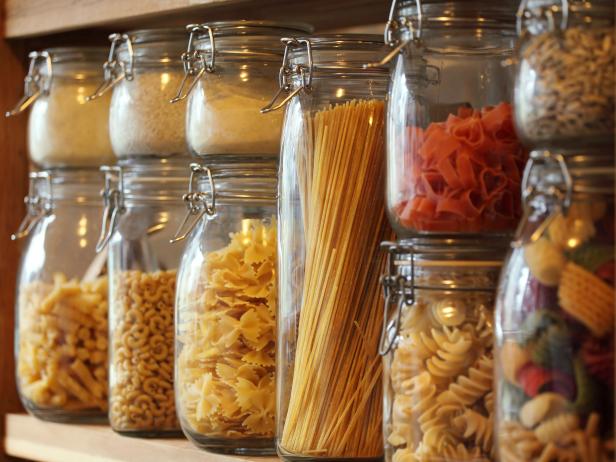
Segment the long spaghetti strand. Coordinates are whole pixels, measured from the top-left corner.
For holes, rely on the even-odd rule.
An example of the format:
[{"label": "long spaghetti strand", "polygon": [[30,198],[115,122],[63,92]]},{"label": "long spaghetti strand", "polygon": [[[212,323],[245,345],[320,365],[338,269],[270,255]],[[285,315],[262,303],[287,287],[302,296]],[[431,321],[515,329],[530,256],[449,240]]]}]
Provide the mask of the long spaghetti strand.
[{"label": "long spaghetti strand", "polygon": [[383,256],[379,249],[379,242],[391,236],[384,205],[384,151],[383,132],[384,102],[375,100],[349,102],[319,111],[307,121],[310,139],[302,142],[307,149],[298,151],[298,174],[303,211],[306,252],[302,306],[299,319],[295,360],[290,398],[281,439],[282,448],[292,454],[328,457],[379,457],[382,452],[381,421],[381,363],[377,353],[382,316],[379,277],[383,268]]}]

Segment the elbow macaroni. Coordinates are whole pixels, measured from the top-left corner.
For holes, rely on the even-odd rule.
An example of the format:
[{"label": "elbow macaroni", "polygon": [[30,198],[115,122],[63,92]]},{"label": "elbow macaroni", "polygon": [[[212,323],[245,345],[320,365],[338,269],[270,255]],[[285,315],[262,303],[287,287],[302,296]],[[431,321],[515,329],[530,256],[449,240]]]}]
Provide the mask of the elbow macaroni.
[{"label": "elbow macaroni", "polygon": [[120,274],[113,280],[112,291],[112,324],[110,418],[111,425],[117,431],[175,431],[178,427],[175,411],[172,370],[173,364],[174,323],[173,318],[176,276],[175,271],[161,271],[153,273],[145,273],[138,271],[128,271]]},{"label": "elbow macaroni", "polygon": [[29,283],[19,289],[19,347],[17,361],[17,376],[20,393],[26,407],[34,411],[47,409],[77,412],[103,412],[107,410],[107,277],[102,277],[93,282],[79,282],[57,273],[52,284],[39,281]]},{"label": "elbow macaroni", "polygon": [[179,413],[185,427],[197,437],[234,439],[247,438],[272,438],[274,434],[275,396],[275,316],[277,295],[275,270],[276,260],[276,234],[275,223],[268,226],[257,220],[250,220],[250,226],[241,232],[232,234],[230,243],[222,249],[206,255],[200,282],[194,293],[180,294],[178,305],[179,326],[177,375]]}]

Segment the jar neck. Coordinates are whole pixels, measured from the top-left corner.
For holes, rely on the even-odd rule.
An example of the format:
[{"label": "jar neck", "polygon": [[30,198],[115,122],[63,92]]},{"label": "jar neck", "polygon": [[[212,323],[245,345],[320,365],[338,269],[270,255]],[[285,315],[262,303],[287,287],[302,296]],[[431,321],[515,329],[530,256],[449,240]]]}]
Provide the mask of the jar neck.
[{"label": "jar neck", "polygon": [[527,0],[523,5],[518,14],[518,30],[520,34],[527,32],[534,35],[549,32],[564,30],[568,28],[580,27],[589,28],[614,27],[614,16],[615,8],[613,0],[594,0],[590,2],[565,2],[561,0]]},{"label": "jar neck", "polygon": [[145,203],[160,203],[165,202],[180,203],[189,177],[188,167],[189,163],[188,159],[181,157],[179,158],[154,158],[132,159],[119,161],[117,167],[107,171],[107,179],[119,189],[125,205]]},{"label": "jar neck", "polygon": [[65,204],[99,206],[101,205],[101,192],[104,182],[104,177],[98,168],[80,168],[76,169],[64,168],[59,169],[52,169],[45,171],[49,176],[49,182],[51,188],[42,187],[49,190],[49,198],[53,204]]}]

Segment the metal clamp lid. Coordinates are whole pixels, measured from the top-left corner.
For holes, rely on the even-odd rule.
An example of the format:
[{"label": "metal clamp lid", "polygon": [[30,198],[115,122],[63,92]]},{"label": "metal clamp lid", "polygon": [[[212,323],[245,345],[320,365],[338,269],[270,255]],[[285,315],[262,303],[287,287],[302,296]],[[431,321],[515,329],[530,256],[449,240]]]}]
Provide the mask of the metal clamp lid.
[{"label": "metal clamp lid", "polygon": [[[518,35],[522,36],[527,30],[527,23],[532,20],[536,21],[538,20],[545,21],[548,31],[552,32],[558,29],[556,25],[557,21],[556,14],[560,12],[560,23],[558,27],[561,31],[567,29],[569,21],[570,5],[569,0],[522,0],[516,15],[517,19],[516,26]],[[555,4],[560,3],[560,8]]]},{"label": "metal clamp lid", "polygon": [[[380,247],[388,251],[386,272],[381,278],[381,282],[383,286],[384,304],[383,324],[379,344],[379,354],[383,356],[387,355],[393,347],[396,338],[400,331],[402,316],[402,311],[404,306],[411,306],[415,303],[414,284],[414,279],[415,267],[413,255],[413,246],[402,243],[383,242]],[[398,273],[396,261],[400,256],[410,257],[410,275],[403,275]],[[389,325],[390,305],[396,305],[393,322],[393,327]]]},{"label": "metal clamp lid", "polygon": [[[189,33],[187,49],[181,56],[184,70],[184,76],[181,82],[175,97],[170,100],[170,103],[175,103],[184,99],[188,96],[205,72],[212,73],[215,71],[215,58],[216,52],[214,32],[210,26],[204,25],[190,24],[186,28]],[[202,32],[207,32],[210,43],[210,54],[209,61],[206,60],[205,54],[202,50],[198,50],[194,47],[195,37]],[[184,89],[190,77],[194,78],[184,93]]]},{"label": "metal clamp lid", "polygon": [[[14,241],[28,236],[36,224],[44,217],[50,215],[53,209],[52,186],[52,176],[50,172],[45,171],[43,172],[31,172],[29,175],[29,190],[28,194],[24,199],[27,213],[16,232],[11,235],[11,240]],[[41,188],[43,182],[47,192],[46,196],[40,194]]]},{"label": "metal clamp lid", "polygon": [[117,166],[104,166],[100,169],[105,175],[105,183],[104,188],[101,192],[104,205],[100,236],[96,245],[96,251],[100,252],[106,247],[118,226],[119,216],[125,212],[124,199],[123,172],[121,167]]},{"label": "metal clamp lid", "polygon": [[[302,91],[310,92],[312,89],[312,77],[314,69],[311,43],[309,39],[284,38],[280,40],[285,47],[282,64],[279,72],[279,89],[270,102],[259,111],[264,114],[283,108],[288,102]],[[290,62],[289,55],[291,48],[299,48],[305,45],[307,55],[308,65],[298,64],[292,66]],[[294,76],[300,76],[301,84],[295,90],[291,91],[291,78]],[[281,102],[277,104],[275,103],[283,93],[288,93]]]},{"label": "metal clamp lid", "polygon": [[[122,80],[133,81],[134,53],[132,41],[128,34],[122,34],[116,33],[109,36],[111,44],[107,61],[103,64],[104,80],[92,95],[88,96],[85,100],[90,101],[100,97],[112,88]],[[128,61],[126,62],[118,58],[118,49],[125,43],[128,55]]]},{"label": "metal clamp lid", "polygon": [[[28,73],[24,79],[24,94],[12,110],[5,112],[5,117],[10,117],[19,114],[25,110],[41,96],[48,95],[50,90],[53,76],[52,67],[52,60],[50,54],[46,51],[38,52],[34,51],[29,54],[30,61]],[[47,74],[41,74],[39,66],[41,62],[45,63]]]},{"label": "metal clamp lid", "polygon": [[[187,208],[187,212],[184,218],[170,242],[175,243],[183,240],[190,234],[197,224],[205,215],[212,216],[216,215],[216,190],[211,170],[207,167],[196,163],[191,163],[190,168],[191,172],[189,182],[189,191],[182,196]],[[196,190],[196,184],[198,180],[206,177],[209,183],[210,191],[209,193]],[[210,199],[208,204],[208,194]],[[193,217],[191,221],[188,220]]]},{"label": "metal clamp lid", "polygon": [[[408,17],[395,18],[398,5],[398,0],[393,0],[390,8],[389,17],[384,30],[384,42],[393,49],[379,62],[366,64],[363,68],[368,68],[381,67],[386,65],[404,49],[408,45],[412,42],[420,43],[423,25],[423,12],[421,0],[416,0],[417,15],[416,19]],[[403,40],[394,38],[395,32],[406,31],[409,37]]]},{"label": "metal clamp lid", "polygon": [[[562,213],[566,213],[572,201],[573,189],[573,181],[564,156],[547,151],[533,152],[525,167],[522,182],[522,196],[524,204],[524,212],[514,236],[511,246],[517,248],[536,241],[541,238],[555,218]],[[549,215],[533,233],[527,238],[523,238],[523,232],[527,222],[535,211],[534,200],[539,197],[550,199],[554,202],[555,206]],[[558,167],[564,188],[551,184],[546,187],[538,187],[530,183],[532,175],[539,166],[552,164]]]}]

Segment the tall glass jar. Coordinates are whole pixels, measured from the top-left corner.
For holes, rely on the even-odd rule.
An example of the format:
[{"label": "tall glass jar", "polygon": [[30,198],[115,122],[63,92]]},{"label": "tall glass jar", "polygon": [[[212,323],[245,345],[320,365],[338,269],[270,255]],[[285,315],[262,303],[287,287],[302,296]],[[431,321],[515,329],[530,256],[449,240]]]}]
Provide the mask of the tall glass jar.
[{"label": "tall glass jar", "polygon": [[104,65],[104,81],[89,99],[95,99],[113,89],[109,118],[109,129],[113,150],[118,158],[167,157],[187,154],[185,135],[186,105],[182,103],[173,105],[169,104],[184,75],[181,55],[185,48],[187,34],[184,28],[136,30],[121,34],[117,33],[109,35],[111,46],[107,60]]},{"label": "tall glass jar", "polygon": [[381,422],[382,416],[381,375],[382,367],[377,350],[381,321],[379,275],[383,268],[384,257],[379,250],[379,243],[391,237],[382,195],[384,184],[384,99],[387,83],[387,72],[384,68],[363,70],[362,63],[381,59],[386,49],[380,36],[337,35],[285,40],[287,61],[282,65],[282,93],[287,93],[279,182],[279,287],[277,379],[277,450],[284,459],[380,459],[382,455]]},{"label": "tall glass jar", "polygon": [[383,277],[385,293],[385,322],[379,351],[384,357],[384,436],[386,461],[428,461],[464,460],[483,461],[493,460],[494,395],[492,391],[493,377],[493,302],[506,242],[490,247],[484,241],[471,243],[448,240],[427,245],[416,241],[404,241],[397,245],[386,243],[390,257],[389,272]]},{"label": "tall glass jar", "polygon": [[190,38],[184,58],[186,65],[186,77],[175,100],[180,101],[188,96],[187,130],[186,135],[191,153],[210,162],[236,160],[249,157],[278,157],[280,149],[280,139],[282,123],[282,112],[275,112],[263,115],[259,112],[276,90],[278,73],[283,51],[279,41],[284,37],[310,32],[311,28],[307,25],[267,21],[226,21],[188,26]]},{"label": "tall glass jar", "polygon": [[110,401],[109,418],[112,429],[120,433],[133,436],[161,436],[180,433],[176,416],[173,385],[174,353],[174,306],[177,269],[183,248],[170,242],[184,215],[184,205],[181,199],[187,181],[186,164],[178,159],[144,159],[140,162],[121,163],[118,167],[107,168],[103,228],[99,249],[108,248],[110,317]]},{"label": "tall glass jar", "polygon": [[268,163],[244,164],[221,168],[191,165],[193,176],[188,194],[190,214],[196,229],[190,234],[181,263],[178,277],[176,305],[176,387],[178,414],[184,432],[198,447],[215,452],[262,455],[275,453],[275,346],[277,291],[276,268],[276,205],[277,161],[273,160]]},{"label": "tall glass jar", "polygon": [[389,216],[399,238],[443,234],[504,234],[513,232],[521,215],[520,192],[521,173],[527,156],[515,135],[511,102],[511,67],[502,66],[504,60],[511,57],[515,36],[515,12],[518,1],[471,0],[460,2],[441,0],[400,0],[394,2],[386,35],[391,45],[396,47],[389,56],[395,56],[391,78],[387,119],[387,199]]},{"label": "tall glass jar", "polygon": [[30,191],[26,201],[28,214],[13,239],[25,238],[17,280],[16,329],[16,376],[19,395],[26,410],[40,419],[61,422],[104,421],[107,408],[107,281],[105,259],[97,256],[95,249],[100,223],[101,210],[99,192],[102,185],[102,176],[98,170],[79,169],[69,170],[59,169],[30,173]]},{"label": "tall glass jar", "polygon": [[87,96],[96,89],[98,76],[98,67],[105,54],[104,48],[86,47],[68,47],[64,48],[52,48],[39,52],[34,51],[29,54],[30,62],[29,70],[24,82],[24,95],[13,110],[6,113],[6,117],[18,114],[31,107],[28,122],[28,147],[30,158],[40,168],[99,166],[112,161],[113,157],[108,130],[108,125],[110,98],[106,97],[92,104],[86,104]]},{"label": "tall glass jar", "polygon": [[524,0],[520,8],[518,28],[520,35],[515,93],[516,113],[516,126],[525,143],[535,148],[556,149],[578,149],[585,150],[591,147],[613,147],[614,137],[616,38],[614,26],[615,16],[614,0],[571,1],[555,0]]},{"label": "tall glass jar", "polygon": [[614,328],[616,302],[614,288],[614,154],[608,150],[605,156],[560,154],[534,152],[528,167],[525,183],[527,212],[499,283],[496,314],[497,402],[498,453],[501,461],[515,460],[536,461],[556,460],[589,461],[614,460]]}]

